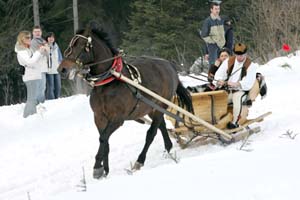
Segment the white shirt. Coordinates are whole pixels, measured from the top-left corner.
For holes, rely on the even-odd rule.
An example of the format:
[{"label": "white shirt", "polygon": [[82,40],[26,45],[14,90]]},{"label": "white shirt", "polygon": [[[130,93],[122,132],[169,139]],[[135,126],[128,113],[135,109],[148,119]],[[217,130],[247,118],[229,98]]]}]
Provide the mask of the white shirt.
[{"label": "white shirt", "polygon": [[[242,68],[246,59],[242,62],[238,62],[236,58],[234,64],[234,66],[231,75],[228,80],[228,81],[235,82],[239,82],[241,86],[241,88],[240,89],[244,91],[249,91],[253,86],[255,82],[256,76],[257,64],[251,63],[247,70],[247,74],[241,80],[241,76]],[[228,63],[229,58],[225,60],[224,60],[219,68],[216,73],[214,78],[216,79],[214,80],[225,80],[227,79],[227,75]],[[216,84],[216,82],[213,83]]]},{"label": "white shirt", "polygon": [[25,68],[25,72],[22,78],[24,82],[27,81],[40,79],[42,78],[41,73],[41,69],[39,65],[37,65],[37,64],[39,60],[42,55],[41,55],[40,51],[37,51],[33,53],[32,52],[29,48],[21,47],[17,45],[15,47],[15,51],[17,54],[17,59],[20,65],[24,66]]}]

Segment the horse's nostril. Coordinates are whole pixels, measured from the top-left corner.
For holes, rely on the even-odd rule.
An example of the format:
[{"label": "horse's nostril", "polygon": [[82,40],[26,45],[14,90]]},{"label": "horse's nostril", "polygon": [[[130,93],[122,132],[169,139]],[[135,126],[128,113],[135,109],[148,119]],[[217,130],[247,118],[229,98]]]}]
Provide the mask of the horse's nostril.
[{"label": "horse's nostril", "polygon": [[60,72],[59,72],[62,78],[64,79],[68,78],[67,77],[68,70],[65,68],[61,68]]},{"label": "horse's nostril", "polygon": [[62,68],[61,72],[62,74],[66,74],[67,72],[68,71],[64,68]]}]

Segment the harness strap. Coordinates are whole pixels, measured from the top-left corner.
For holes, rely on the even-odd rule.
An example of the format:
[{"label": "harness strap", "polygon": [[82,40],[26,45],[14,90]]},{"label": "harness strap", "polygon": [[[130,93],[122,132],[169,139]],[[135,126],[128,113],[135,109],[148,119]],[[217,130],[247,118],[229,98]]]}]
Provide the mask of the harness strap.
[{"label": "harness strap", "polygon": [[[88,80],[92,86],[101,86],[109,83],[116,79],[116,77],[111,75],[110,70],[107,71],[99,75],[94,76],[90,77],[87,78],[87,82]],[[116,56],[114,60],[111,69],[113,69],[118,72],[122,72],[121,71],[123,68],[123,61],[121,56]]]},{"label": "harness strap", "polygon": [[93,76],[87,77],[86,78],[86,79],[92,87],[97,86],[101,86],[109,83],[118,78],[114,76],[110,73],[110,70],[112,69],[116,71],[117,72],[121,72],[124,67],[124,63],[126,68],[127,68],[130,75],[131,79],[137,83],[141,83],[142,82],[141,77],[141,75],[138,69],[133,65],[128,64],[124,61],[123,60],[121,56],[115,56],[114,59],[113,63],[111,69],[105,72],[101,74]]},{"label": "harness strap", "polygon": [[184,119],[180,117],[179,116],[174,114],[163,108],[157,104],[145,97],[139,92],[137,92],[136,97],[148,105],[164,114],[165,114],[171,117],[180,122],[185,123]]},{"label": "harness strap", "polygon": [[139,71],[134,65],[128,64],[125,62],[124,62],[126,67],[128,70],[130,74],[132,80],[137,83],[141,84],[142,83],[141,76],[140,72]]},{"label": "harness strap", "polygon": [[[146,104],[158,111],[171,117],[175,119],[176,121],[184,123],[184,119],[175,114],[174,114],[163,108],[154,102],[150,100],[141,94],[139,90],[136,88],[132,86],[127,84],[128,88],[134,93],[137,99],[142,101]],[[133,110],[132,110],[130,114],[132,114],[137,106],[137,103],[136,105]]]},{"label": "harness strap", "polygon": [[209,95],[211,100],[211,122],[214,126],[217,122],[215,115],[215,99],[213,95]]}]

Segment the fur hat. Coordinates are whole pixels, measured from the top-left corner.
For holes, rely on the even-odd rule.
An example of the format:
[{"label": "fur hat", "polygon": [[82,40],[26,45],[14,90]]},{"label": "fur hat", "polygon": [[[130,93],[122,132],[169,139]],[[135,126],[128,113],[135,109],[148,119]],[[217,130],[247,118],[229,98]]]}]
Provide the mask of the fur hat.
[{"label": "fur hat", "polygon": [[234,46],[233,52],[238,55],[242,55],[246,53],[247,51],[247,46],[245,44],[241,43],[236,43]]},{"label": "fur hat", "polygon": [[217,5],[219,5],[223,2],[220,0],[210,0],[209,3]]}]

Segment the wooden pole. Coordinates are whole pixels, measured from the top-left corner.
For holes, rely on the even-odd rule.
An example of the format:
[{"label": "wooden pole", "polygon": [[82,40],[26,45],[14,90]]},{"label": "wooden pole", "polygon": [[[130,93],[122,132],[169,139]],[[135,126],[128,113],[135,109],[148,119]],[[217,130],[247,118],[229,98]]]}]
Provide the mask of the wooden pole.
[{"label": "wooden pole", "polygon": [[119,79],[123,80],[124,82],[128,83],[133,86],[137,88],[151,96],[165,104],[183,114],[189,117],[195,121],[201,124],[211,130],[223,136],[227,141],[231,141],[232,137],[231,135],[227,133],[220,129],[219,129],[207,122],[180,107],[168,100],[158,95],[150,90],[135,82],[125,76],[124,76],[120,73],[117,72],[113,70],[111,70],[111,73]]}]

